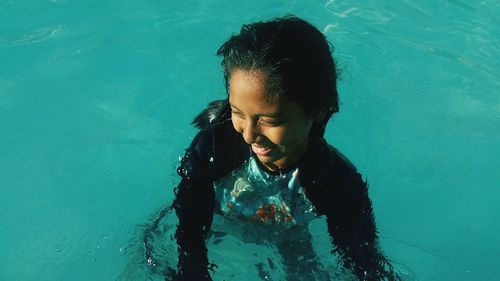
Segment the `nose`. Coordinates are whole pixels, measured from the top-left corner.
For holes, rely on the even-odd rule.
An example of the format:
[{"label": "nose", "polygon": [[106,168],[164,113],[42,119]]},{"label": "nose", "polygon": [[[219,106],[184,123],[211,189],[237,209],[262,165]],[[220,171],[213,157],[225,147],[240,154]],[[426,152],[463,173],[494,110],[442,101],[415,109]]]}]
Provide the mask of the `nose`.
[{"label": "nose", "polygon": [[244,139],[247,144],[251,144],[256,143],[257,140],[260,134],[260,132],[258,126],[255,121],[251,120],[245,120],[244,125],[243,124],[241,133]]}]

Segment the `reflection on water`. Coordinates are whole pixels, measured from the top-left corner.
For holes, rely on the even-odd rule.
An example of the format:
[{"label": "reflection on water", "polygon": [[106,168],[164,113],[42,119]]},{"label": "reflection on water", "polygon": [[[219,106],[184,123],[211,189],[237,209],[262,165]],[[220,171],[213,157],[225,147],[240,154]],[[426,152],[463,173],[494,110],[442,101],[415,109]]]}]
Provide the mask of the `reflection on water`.
[{"label": "reflection on water", "polygon": [[[302,239],[288,241],[279,234],[260,232],[266,237],[246,237],[245,229],[236,225],[230,226],[238,228],[227,232],[228,226],[222,224],[226,221],[221,215],[215,215],[212,229],[207,242],[207,246],[212,270],[211,275],[214,280],[348,280],[356,280],[356,278],[340,266],[338,258],[327,250],[328,255],[319,256],[317,250],[326,248],[331,249],[326,232],[326,224],[324,235],[311,235],[309,231],[302,233]],[[143,233],[132,240],[124,251],[127,262],[118,279],[123,280],[168,280],[176,273],[177,257],[177,246],[174,236],[177,220],[174,214],[168,208],[151,218],[150,222],[142,227]],[[319,220],[311,227],[316,227],[327,222]],[[224,227],[223,231],[219,230],[219,226]],[[238,229],[244,233],[238,233]]]}]

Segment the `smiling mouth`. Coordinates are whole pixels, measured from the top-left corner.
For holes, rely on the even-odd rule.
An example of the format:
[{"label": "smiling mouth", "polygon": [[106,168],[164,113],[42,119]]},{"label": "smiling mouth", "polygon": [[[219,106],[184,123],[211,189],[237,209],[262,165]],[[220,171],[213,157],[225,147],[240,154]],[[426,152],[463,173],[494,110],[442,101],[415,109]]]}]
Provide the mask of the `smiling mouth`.
[{"label": "smiling mouth", "polygon": [[251,147],[253,152],[257,155],[260,156],[265,156],[269,154],[272,150],[274,148],[256,146],[252,145]]}]

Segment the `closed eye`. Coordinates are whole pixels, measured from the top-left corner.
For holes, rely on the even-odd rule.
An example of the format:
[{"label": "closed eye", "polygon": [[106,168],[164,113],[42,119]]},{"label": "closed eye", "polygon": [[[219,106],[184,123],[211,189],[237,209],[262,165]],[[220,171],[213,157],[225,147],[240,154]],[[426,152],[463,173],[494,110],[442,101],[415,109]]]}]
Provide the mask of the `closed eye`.
[{"label": "closed eye", "polygon": [[231,114],[237,115],[238,117],[243,118],[244,116],[242,113],[234,109],[231,109]]},{"label": "closed eye", "polygon": [[[258,123],[259,123],[266,126],[270,126],[272,127],[281,125],[284,123],[283,120],[277,119],[269,119],[264,117],[258,117]],[[245,119],[245,115],[240,111],[234,108],[231,108],[231,113],[232,115],[242,119]]]},{"label": "closed eye", "polygon": [[260,118],[259,122],[265,125],[272,126],[278,126],[284,123],[282,122],[284,121],[278,120],[261,119]]}]

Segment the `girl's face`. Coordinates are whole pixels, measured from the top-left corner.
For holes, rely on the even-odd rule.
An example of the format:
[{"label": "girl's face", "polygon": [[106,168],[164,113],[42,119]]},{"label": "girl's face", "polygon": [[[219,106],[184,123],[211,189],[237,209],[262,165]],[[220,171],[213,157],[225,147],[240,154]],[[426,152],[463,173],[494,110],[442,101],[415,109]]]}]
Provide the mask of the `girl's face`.
[{"label": "girl's face", "polygon": [[229,101],[232,111],[232,122],[236,131],[241,133],[246,143],[250,145],[252,150],[262,164],[270,170],[276,170],[290,166],[300,159],[307,148],[309,134],[313,121],[312,117],[308,116],[297,103],[289,101],[283,97],[272,97],[268,92],[266,85],[266,76],[261,72],[236,69],[231,72],[229,84],[230,88]]}]

